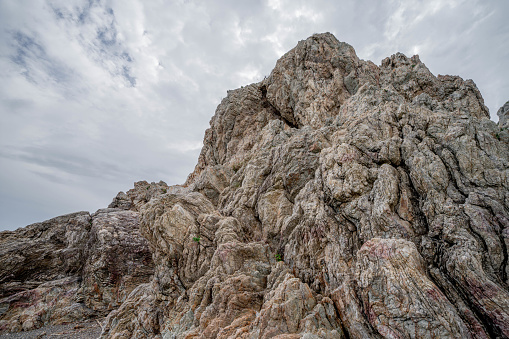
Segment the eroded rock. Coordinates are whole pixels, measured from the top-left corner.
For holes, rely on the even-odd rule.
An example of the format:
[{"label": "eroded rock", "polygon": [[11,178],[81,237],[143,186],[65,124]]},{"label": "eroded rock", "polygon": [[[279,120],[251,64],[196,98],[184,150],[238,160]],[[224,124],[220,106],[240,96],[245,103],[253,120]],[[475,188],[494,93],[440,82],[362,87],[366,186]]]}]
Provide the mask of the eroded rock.
[{"label": "eroded rock", "polygon": [[142,283],[147,282],[153,273],[153,264],[148,242],[140,235],[137,212],[114,209],[103,209],[92,215],[87,212],[80,212],[62,216],[40,223],[34,224],[12,232],[8,231],[0,233],[1,250],[0,263],[2,300],[0,298],[0,332],[30,330],[47,325],[53,325],[84,320],[105,315],[119,306],[134,289]]},{"label": "eroded rock", "polygon": [[[157,265],[152,287],[162,315],[150,333],[167,338],[181,338],[350,337],[355,338],[508,337],[508,264],[508,140],[492,120],[474,82],[451,76],[434,76],[416,56],[409,58],[399,53],[383,60],[380,66],[358,59],[352,47],[327,34],[318,34],[300,43],[278,61],[271,75],[262,82],[231,91],[218,108],[205,135],[204,145],[195,171],[187,178],[187,189],[155,199],[141,210],[144,232],[154,248]],[[127,333],[125,328],[103,332],[104,337]],[[109,324],[133,318],[125,313],[117,319],[110,314]],[[133,295],[133,303],[142,303],[142,298]],[[202,233],[199,242],[191,240]]]},{"label": "eroded rock", "polygon": [[[102,286],[101,297],[86,289],[87,307],[104,310],[120,306],[108,314],[102,338],[434,338],[509,338],[508,248],[509,244],[509,139],[502,117],[499,125],[489,120],[489,113],[474,82],[455,76],[434,76],[416,55],[410,58],[400,53],[384,59],[380,66],[358,59],[353,48],[327,33],[317,34],[301,42],[278,61],[270,76],[259,83],[228,92],[212,118],[196,168],[183,186],[138,182],[132,190],[118,194],[108,209],[93,216],[87,231],[97,237],[85,258],[95,258],[85,264],[87,286]],[[135,248],[145,240],[115,240],[115,235],[125,237],[136,216],[153,255],[154,273],[150,281],[137,286],[137,279],[116,279],[108,258],[122,247]],[[145,250],[128,259],[141,276],[148,277],[149,270],[138,261],[147,259]],[[124,283],[134,290],[116,299],[115,294]],[[3,282],[4,291],[18,287]]]}]

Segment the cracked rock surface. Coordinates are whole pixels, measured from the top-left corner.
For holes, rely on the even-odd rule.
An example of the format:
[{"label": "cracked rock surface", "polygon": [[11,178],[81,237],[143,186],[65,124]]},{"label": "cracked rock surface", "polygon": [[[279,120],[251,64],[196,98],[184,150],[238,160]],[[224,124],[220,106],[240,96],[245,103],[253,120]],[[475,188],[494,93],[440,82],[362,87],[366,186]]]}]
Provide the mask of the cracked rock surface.
[{"label": "cracked rock surface", "polygon": [[[38,266],[49,267],[45,281],[60,279],[83,295],[83,304],[92,312],[111,310],[104,323],[103,338],[509,338],[508,248],[509,244],[509,132],[504,119],[507,110],[501,107],[499,124],[494,123],[474,82],[455,76],[434,76],[416,55],[410,58],[398,53],[383,60],[380,66],[358,58],[353,48],[327,33],[317,34],[301,42],[278,61],[270,76],[261,82],[228,92],[211,120],[197,165],[183,186],[168,186],[164,183],[136,182],[134,189],[117,195],[109,208],[93,215],[77,214],[69,231],[74,235],[60,249],[65,260],[70,252],[87,259],[80,270],[83,281],[72,281],[75,270],[69,260],[68,269],[52,274],[53,257],[25,270],[31,274],[16,280],[2,272],[1,291],[8,298],[38,286],[34,281],[42,280]],[[2,236],[5,265],[17,266],[24,254],[11,233]],[[121,252],[124,247],[141,251],[128,250],[124,268],[114,269],[119,262],[108,262],[109,253]],[[16,308],[9,306],[0,319],[6,325]],[[90,235],[83,239],[72,229],[81,228]],[[87,240],[86,252],[78,244]]]},{"label": "cracked rock surface", "polygon": [[79,212],[62,216],[40,223],[33,224],[15,231],[0,232],[0,333],[32,330],[40,327],[80,321],[104,316],[124,302],[131,291],[141,283],[147,282],[153,273],[153,264],[148,242],[139,233],[138,212],[115,209],[103,209],[91,215],[87,212]]},{"label": "cracked rock surface", "polygon": [[493,338],[509,336],[508,252],[509,228],[509,134],[505,128],[492,122],[475,83],[455,76],[434,76],[416,56],[409,58],[399,53],[383,60],[380,66],[358,59],[353,48],[330,34],[317,34],[300,43],[280,59],[267,80],[228,92],[211,121],[197,166],[183,187],[151,200],[140,209],[142,232],[152,245],[157,270],[152,281],[127,302],[145,307],[147,313],[111,313],[103,337],[119,338],[132,332],[140,337],[187,338],[369,338]]}]

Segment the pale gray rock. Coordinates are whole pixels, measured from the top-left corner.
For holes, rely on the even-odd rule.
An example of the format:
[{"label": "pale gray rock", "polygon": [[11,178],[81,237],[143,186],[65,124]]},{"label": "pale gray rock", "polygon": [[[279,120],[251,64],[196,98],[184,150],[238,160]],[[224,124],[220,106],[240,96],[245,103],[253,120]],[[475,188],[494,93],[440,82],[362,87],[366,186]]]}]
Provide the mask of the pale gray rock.
[{"label": "pale gray rock", "polygon": [[[80,292],[89,308],[103,311],[111,307],[101,337],[106,338],[499,338],[509,338],[508,242],[509,236],[509,132],[492,121],[480,93],[473,81],[454,76],[434,76],[416,55],[410,58],[400,53],[384,59],[380,66],[358,59],[353,48],[328,33],[312,35],[283,56],[269,76],[261,82],[228,92],[211,120],[197,165],[184,185],[168,187],[165,183],[138,182],[133,189],[118,195],[109,207],[92,216],[88,232],[98,239],[90,243],[85,258],[86,286],[101,286],[102,299],[88,289]],[[115,233],[123,240],[134,226],[139,219],[139,229],[152,253],[154,273],[150,280],[139,285],[125,275],[121,281],[133,292],[116,297],[109,257],[123,246],[133,249],[144,241],[115,240]],[[148,251],[125,262],[146,278],[149,274],[140,263]]]},{"label": "pale gray rock", "polygon": [[499,118],[499,125],[500,127],[505,129],[509,128],[509,101],[508,101],[498,110],[497,114]]},{"label": "pale gray rock", "polygon": [[62,216],[13,231],[0,232],[0,274],[1,278],[0,321],[0,332],[26,331],[45,326],[80,321],[105,315],[122,304],[134,288],[148,281],[153,273],[152,255],[147,241],[140,235],[138,221],[138,212],[110,208],[100,210],[91,215],[87,212],[80,212]]},{"label": "pale gray rock", "polygon": [[[509,337],[508,310],[509,159],[508,138],[493,121],[474,82],[455,76],[434,76],[416,56],[409,58],[399,53],[383,60],[380,66],[358,59],[352,47],[329,34],[319,34],[301,42],[279,60],[270,76],[262,82],[231,91],[219,106],[204,139],[204,146],[194,172],[188,178],[185,189],[153,199],[140,210],[144,234],[155,249],[156,275],[143,294],[132,294],[125,305],[154,305],[158,321],[147,332],[165,338],[343,338],[427,338],[431,337],[470,338]],[[120,333],[141,333],[139,324],[147,322],[149,318],[125,314],[110,315],[104,337],[115,337]]]},{"label": "pale gray rock", "polygon": [[165,182],[161,181],[158,183],[153,182],[149,184],[147,181],[140,181],[134,183],[134,188],[126,192],[128,193],[119,192],[107,208],[117,208],[127,210],[139,211],[140,208],[154,197],[156,197],[168,192],[170,188]]},{"label": "pale gray rock", "polygon": [[89,212],[78,212],[57,217],[40,223],[36,223],[13,231],[6,231],[0,232],[0,296],[12,295],[17,292],[33,288],[44,282],[61,279],[79,274],[82,269],[85,258],[85,246],[87,242],[92,220]]}]

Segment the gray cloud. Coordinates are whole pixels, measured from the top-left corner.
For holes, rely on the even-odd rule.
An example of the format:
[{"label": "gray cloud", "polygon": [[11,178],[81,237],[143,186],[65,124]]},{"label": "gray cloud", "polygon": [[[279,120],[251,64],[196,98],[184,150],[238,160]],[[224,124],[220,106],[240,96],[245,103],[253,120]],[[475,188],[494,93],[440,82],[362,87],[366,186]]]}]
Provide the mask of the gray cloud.
[{"label": "gray cloud", "polygon": [[83,209],[92,211],[107,205],[119,190],[128,190],[136,180],[165,181],[169,184],[182,183],[196,163],[204,132],[215,109],[228,90],[262,80],[271,70],[280,56],[313,33],[329,31],[356,48],[359,57],[379,63],[383,58],[399,51],[409,55],[418,54],[434,74],[454,74],[473,79],[481,91],[495,121],[496,110],[509,98],[509,45],[509,26],[503,16],[509,9],[508,1],[455,0],[445,1],[324,1],[278,0],[245,2],[225,0],[211,2],[188,0],[156,3],[137,0],[124,1],[80,0],[14,1],[0,1],[0,119],[0,229],[11,229],[61,214]]},{"label": "gray cloud", "polygon": [[20,73],[29,81],[38,84],[51,82],[60,83],[68,82],[73,73],[71,69],[65,67],[54,60],[46,53],[45,48],[32,37],[20,31],[12,31],[10,34],[13,52],[10,57],[10,60],[21,68]]}]

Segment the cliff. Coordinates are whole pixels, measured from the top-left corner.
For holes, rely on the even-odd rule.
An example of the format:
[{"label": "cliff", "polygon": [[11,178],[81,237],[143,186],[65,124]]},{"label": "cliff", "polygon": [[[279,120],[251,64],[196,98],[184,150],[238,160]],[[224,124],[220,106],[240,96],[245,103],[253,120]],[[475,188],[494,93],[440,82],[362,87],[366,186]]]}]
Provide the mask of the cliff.
[{"label": "cliff", "polygon": [[[416,56],[409,58],[399,53],[383,60],[380,66],[359,59],[352,47],[326,32],[304,40],[278,60],[270,76],[261,82],[228,92],[211,121],[196,168],[183,186],[139,182],[128,193],[119,193],[108,209],[60,217],[13,232],[0,232],[1,329],[11,331],[108,313],[102,334],[104,338],[377,338],[509,338],[508,242],[509,238],[509,133],[505,125],[492,122],[475,83],[456,76],[434,76]],[[48,305],[60,292],[73,300],[58,297],[59,304]]]}]

